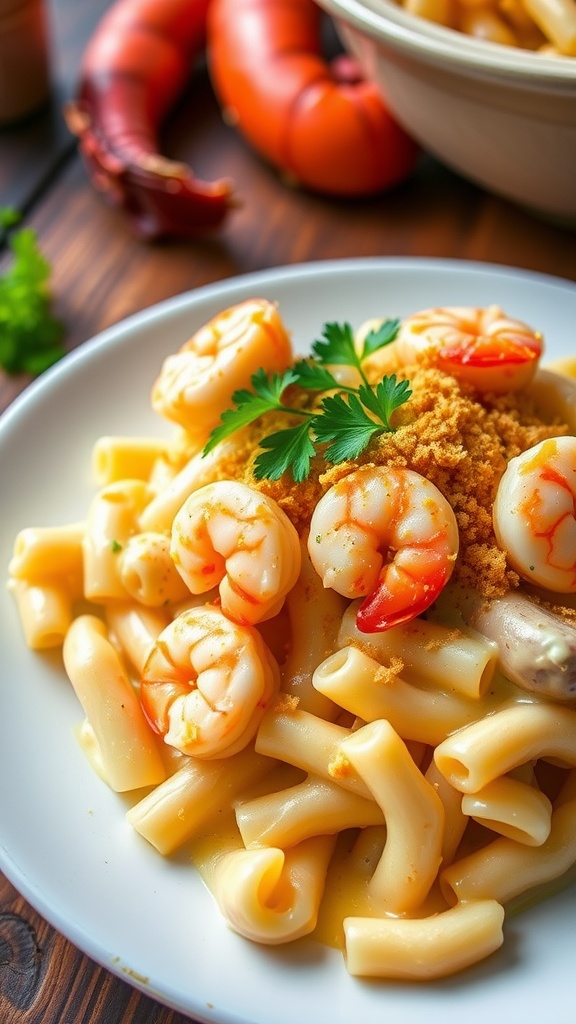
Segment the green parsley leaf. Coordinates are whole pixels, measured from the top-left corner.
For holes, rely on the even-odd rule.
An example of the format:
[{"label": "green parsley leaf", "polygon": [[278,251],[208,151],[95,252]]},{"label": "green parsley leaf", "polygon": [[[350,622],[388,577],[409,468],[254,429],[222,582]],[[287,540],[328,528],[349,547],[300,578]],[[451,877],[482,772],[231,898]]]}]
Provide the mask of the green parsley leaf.
[{"label": "green parsley leaf", "polygon": [[312,351],[321,366],[331,365],[343,365],[360,367],[360,359],[355,347],[354,335],[351,325],[346,322],[342,324],[334,322],[325,323],[322,334],[324,340],[315,340],[312,345]]},{"label": "green parsley leaf", "polygon": [[322,400],[321,409],[314,422],[314,433],[318,443],[331,442],[324,453],[326,460],[334,463],[357,458],[366,448],[374,436],[394,429],[390,422],[393,411],[409,399],[411,392],[408,382],[404,380],[398,382],[395,375],[381,379],[375,390],[367,385],[360,385],[357,392],[350,394],[345,398],[341,395],[327,396]]},{"label": "green parsley leaf", "polygon": [[400,319],[384,320],[377,329],[370,330],[364,339],[363,346],[360,355],[362,361],[368,356],[381,348],[386,346],[395,340],[397,336],[400,324]]},{"label": "green parsley leaf", "polygon": [[261,368],[251,377],[251,382],[255,392],[261,399],[268,402],[271,409],[278,407],[281,402],[283,392],[292,384],[296,382],[298,378],[296,372],[291,368],[283,372],[282,374],[276,373],[269,375]]},{"label": "green parsley leaf", "polygon": [[[12,266],[0,277],[0,366],[10,374],[25,372],[34,375],[41,373],[65,354],[62,340],[64,332],[63,325],[51,313],[51,297],[49,288],[50,266],[38,248],[37,237],[32,228],[23,228],[13,233],[9,238],[8,244],[13,256]],[[3,226],[10,227],[16,222],[14,211],[4,210],[0,219]]]},{"label": "green parsley leaf", "polygon": [[[254,471],[256,478],[277,480],[289,470],[296,482],[301,482],[309,476],[311,459],[317,454],[317,445],[327,445],[324,455],[327,460],[335,463],[356,458],[363,452],[374,436],[394,429],[391,423],[392,412],[411,397],[408,381],[398,381],[395,375],[385,377],[374,387],[370,385],[362,370],[362,360],[395,339],[398,330],[399,320],[384,321],[377,330],[368,332],[360,352],[356,350],[354,335],[350,324],[328,323],[324,325],[323,339],[313,342],[312,349],[317,362],[307,359],[297,361],[292,368],[281,374],[268,375],[261,369],[251,377],[253,392],[245,389],[236,392],[232,397],[235,408],[223,412],[220,424],[211,433],[202,454],[207,454],[224,438],[268,412],[275,410],[303,418],[303,422],[271,434],[260,441],[261,451],[255,460]],[[292,383],[310,392],[337,392],[323,397],[316,412],[283,404],[283,394]],[[340,385],[329,369],[329,365],[348,365],[357,369],[363,382],[357,388]]]},{"label": "green parsley leaf", "polygon": [[298,383],[304,388],[311,391],[323,391],[341,388],[334,376],[326,369],[322,366],[307,360],[300,360],[295,363],[294,369],[298,376]]},{"label": "green parsley leaf", "polygon": [[[281,401],[282,394],[290,385],[297,382],[298,376],[294,369],[289,369],[281,374],[275,373],[269,377],[261,368],[250,378],[254,391],[243,389],[236,391],[231,399],[236,407],[222,412],[220,424],[212,430],[203,451],[203,455],[207,454],[221,441],[239,429],[253,422],[265,413],[284,408]],[[287,407],[285,411],[298,412]]]},{"label": "green parsley leaf", "polygon": [[411,397],[412,392],[408,380],[398,381],[396,375],[384,376],[375,389],[361,384],[358,389],[358,396],[363,405],[375,415],[384,425],[387,431],[393,430],[390,422],[391,416],[394,411]]},{"label": "green parsley leaf", "polygon": [[290,468],[294,481],[298,483],[306,479],[309,475],[311,458],[315,455],[315,448],[310,437],[310,420],[299,425],[276,432],[263,439],[259,444],[263,450],[255,459],[254,472],[257,479],[267,478],[273,480],[277,480]]},{"label": "green parsley leaf", "polygon": [[20,221],[21,217],[20,213],[16,209],[9,207],[0,208],[0,227],[7,230],[15,226]]},{"label": "green parsley leaf", "polygon": [[331,442],[323,455],[329,462],[338,463],[345,460],[357,458],[365,449],[374,435],[382,431],[382,426],[374,421],[368,414],[355,394],[349,394],[345,400],[341,395],[327,396],[322,403],[322,411],[317,417],[314,424],[314,434],[319,443]]},{"label": "green parsley leaf", "polygon": [[312,346],[312,352],[322,366],[331,365],[341,365],[354,366],[362,373],[362,362],[370,355],[394,341],[397,335],[400,323],[399,319],[384,320],[378,328],[369,331],[363,341],[361,348],[357,348],[352,327],[348,322],[341,324],[333,322],[325,324],[323,330],[323,340],[316,340]]}]

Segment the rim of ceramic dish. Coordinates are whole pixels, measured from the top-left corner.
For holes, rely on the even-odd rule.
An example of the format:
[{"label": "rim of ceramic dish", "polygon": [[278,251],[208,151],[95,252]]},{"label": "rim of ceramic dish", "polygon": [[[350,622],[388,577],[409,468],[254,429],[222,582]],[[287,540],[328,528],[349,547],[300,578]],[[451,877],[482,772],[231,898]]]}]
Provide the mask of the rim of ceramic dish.
[{"label": "rim of ceramic dish", "polygon": [[392,0],[319,0],[321,6],[330,14],[344,23],[348,22],[378,42],[384,40],[393,48],[416,55],[425,62],[468,69],[478,75],[521,80],[535,88],[546,86],[566,89],[576,98],[576,58],[548,56],[476,39],[411,14]]}]

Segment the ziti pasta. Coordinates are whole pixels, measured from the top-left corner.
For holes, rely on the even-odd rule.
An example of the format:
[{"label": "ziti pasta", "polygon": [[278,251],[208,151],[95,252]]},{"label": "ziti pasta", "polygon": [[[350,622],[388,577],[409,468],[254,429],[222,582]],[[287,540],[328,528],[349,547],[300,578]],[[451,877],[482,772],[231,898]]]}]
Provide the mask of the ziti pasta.
[{"label": "ziti pasta", "polygon": [[65,670],[79,700],[79,745],[103,781],[128,801],[127,821],[162,857],[186,850],[229,926],[253,942],[279,946],[307,935],[340,947],[351,975],[425,981],[461,971],[497,951],[504,939],[505,914],[514,901],[571,875],[576,854],[576,383],[564,372],[541,369],[542,335],[497,308],[444,307],[357,325],[328,323],[306,359],[296,359],[277,307],[257,298],[217,316],[164,362],[150,388],[153,409],[173,423],[173,439],[101,436],[93,447],[94,496],[84,518],[55,528],[22,524],[8,572],[26,643],[35,651],[62,646]]}]

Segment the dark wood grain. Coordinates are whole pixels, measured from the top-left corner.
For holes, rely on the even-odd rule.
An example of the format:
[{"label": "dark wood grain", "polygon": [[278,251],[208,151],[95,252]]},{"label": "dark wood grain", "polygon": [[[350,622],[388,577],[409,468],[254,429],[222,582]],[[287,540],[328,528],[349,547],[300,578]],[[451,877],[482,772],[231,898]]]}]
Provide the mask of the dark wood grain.
[{"label": "dark wood grain", "polygon": [[27,211],[61,166],[75,149],[75,142],[65,124],[62,112],[64,102],[73,95],[76,85],[81,54],[92,31],[103,12],[110,5],[110,0],[92,0],[88,3],[77,3],[73,0],[45,0],[51,76],[51,94],[45,106],[21,122],[0,128],[0,201],[2,206],[10,206],[21,211]]},{"label": "dark wood grain", "polygon": [[[407,256],[440,257],[488,262],[548,273],[576,282],[575,233],[539,219],[460,178],[429,157],[423,157],[411,179],[394,191],[371,201],[335,202],[287,186],[271,168],[262,163],[222,120],[205,71],[198,72],[162,135],[165,153],[188,160],[201,176],[208,178],[233,177],[239,204],[217,235],[199,240],[145,244],[134,239],[120,215],[106,205],[90,186],[69,138],[48,170],[21,185],[27,223],[35,227],[43,251],[52,264],[56,313],[65,321],[67,348],[73,349],[104,328],[156,302],[192,288],[254,270],[314,260],[361,256]],[[184,1024],[185,1018],[151,1000],[89,960],[42,919],[0,875],[0,1024]],[[80,51],[106,0],[51,0],[55,22],[59,88],[69,91],[76,75]],[[20,152],[29,161],[39,157],[46,140],[38,123],[26,140],[23,127]],[[0,408],[5,408],[28,383],[28,378],[0,376]],[[7,172],[5,137],[0,137],[0,188]],[[0,271],[10,257],[0,256]],[[61,118],[57,104],[51,116]]]}]

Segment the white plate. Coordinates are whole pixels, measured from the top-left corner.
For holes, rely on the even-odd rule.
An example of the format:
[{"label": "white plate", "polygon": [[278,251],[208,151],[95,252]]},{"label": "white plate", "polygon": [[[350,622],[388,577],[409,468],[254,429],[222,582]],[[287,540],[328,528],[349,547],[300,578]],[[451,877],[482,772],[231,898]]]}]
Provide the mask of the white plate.
[{"label": "white plate", "polygon": [[[351,979],[339,954],[304,940],[280,950],[255,947],[226,928],[201,882],[183,859],[164,860],[124,823],[124,799],[108,791],[88,767],[71,734],[81,716],[73,692],[63,676],[58,657],[44,657],[25,651],[13,601],[2,587],[0,603],[0,865],[14,885],[51,924],[96,961],[169,1006],[212,1024],[291,1024],[302,1022],[419,1024],[425,1018],[449,1024],[479,1024],[507,1019],[529,1024],[552,1018],[556,1024],[574,1024],[574,931],[576,892],[574,888],[506,923],[504,948],[483,964],[451,980],[430,985],[382,984]],[[169,300],[110,329],[61,362],[27,390],[0,420],[0,476],[2,491],[2,567],[8,566],[14,536],[22,526],[57,524],[83,517],[92,491],[88,461],[93,441],[102,433],[145,433],[165,429],[149,408],[149,389],[162,359],[218,310],[258,294],[276,300],[298,347],[306,351],[326,320],[348,320],[355,324],[372,315],[402,315],[430,305],[500,303],[510,315],[521,317],[544,331],[550,358],[574,351],[576,285],[549,277],[480,264],[437,260],[361,259],[300,265],[233,279]]]}]

